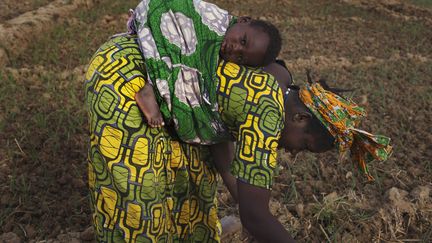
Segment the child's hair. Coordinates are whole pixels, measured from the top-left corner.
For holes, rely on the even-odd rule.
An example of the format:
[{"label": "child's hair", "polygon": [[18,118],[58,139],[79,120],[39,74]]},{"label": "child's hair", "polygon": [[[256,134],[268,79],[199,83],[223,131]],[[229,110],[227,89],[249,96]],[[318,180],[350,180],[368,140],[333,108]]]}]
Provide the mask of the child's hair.
[{"label": "child's hair", "polygon": [[282,39],[279,30],[272,24],[266,21],[262,20],[253,19],[250,23],[251,26],[259,28],[269,36],[269,44],[265,53],[264,59],[261,66],[265,66],[275,61],[280,52],[282,43]]}]

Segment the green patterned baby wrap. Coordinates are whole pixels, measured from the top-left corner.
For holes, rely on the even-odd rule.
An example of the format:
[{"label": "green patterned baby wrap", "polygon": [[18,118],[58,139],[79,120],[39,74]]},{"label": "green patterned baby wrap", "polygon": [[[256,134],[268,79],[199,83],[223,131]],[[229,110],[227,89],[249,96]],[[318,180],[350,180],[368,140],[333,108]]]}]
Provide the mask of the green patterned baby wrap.
[{"label": "green patterned baby wrap", "polygon": [[234,19],[225,11],[213,4],[198,0],[143,0],[134,11],[133,31],[138,34],[140,47],[144,57],[149,80],[152,82],[164,120],[173,122],[179,138],[188,143],[211,144],[229,139],[228,134],[217,112],[216,91],[217,80],[216,71],[218,64],[220,47],[227,29]]}]

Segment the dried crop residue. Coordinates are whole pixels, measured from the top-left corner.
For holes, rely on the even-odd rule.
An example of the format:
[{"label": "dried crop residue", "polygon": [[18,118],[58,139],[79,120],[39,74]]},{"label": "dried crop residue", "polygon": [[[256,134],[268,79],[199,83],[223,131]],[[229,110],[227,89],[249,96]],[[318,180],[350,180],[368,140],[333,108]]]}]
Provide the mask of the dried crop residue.
[{"label": "dried crop residue", "polygon": [[49,0],[27,1],[5,0],[1,0],[3,1],[0,1],[0,22],[16,17],[21,14],[38,8],[47,4],[51,2],[53,2],[53,0]]},{"label": "dried crop residue", "polygon": [[301,58],[294,60],[287,60],[286,63],[290,70],[295,70],[300,72],[306,68],[312,68],[315,70],[319,70],[333,68],[345,68],[349,67],[354,68],[358,66],[377,66],[390,61],[398,62],[399,61],[406,61],[418,63],[426,63],[430,61],[430,58],[423,56],[419,54],[414,54],[408,53],[404,56],[400,56],[399,54],[394,54],[387,60],[371,56],[365,56],[358,60],[351,60],[346,57],[339,57],[317,56],[312,56],[306,59]]},{"label": "dried crop residue", "polygon": [[390,16],[400,19],[408,21],[421,21],[427,23],[428,25],[432,25],[432,11],[428,9],[421,8],[407,3],[399,0],[380,0],[376,1],[354,0],[343,0],[343,2],[349,4],[368,9],[372,9],[376,11],[381,12]]},{"label": "dried crop residue", "polygon": [[[379,219],[375,223],[376,227],[385,234],[390,235],[395,239],[399,238],[404,237],[409,227],[416,224],[417,219],[416,214],[419,207],[411,201],[418,200],[424,200],[429,201],[429,188],[427,187],[421,186],[414,190],[413,191],[413,195],[409,195],[407,191],[394,187],[393,187],[387,191],[386,196],[388,203],[387,205],[379,209]],[[416,195],[415,191],[420,193]],[[415,200],[412,196],[417,197]],[[376,239],[379,240],[384,240],[382,239]]]},{"label": "dried crop residue", "polygon": [[55,24],[58,19],[67,17],[75,10],[81,7],[85,7],[90,8],[96,0],[74,0],[72,1],[56,0],[47,5],[20,15],[14,18],[7,20],[0,24],[0,65],[8,62],[8,58],[1,58],[6,53],[9,57],[18,55],[25,51],[28,44],[36,39],[40,35],[50,30]]}]

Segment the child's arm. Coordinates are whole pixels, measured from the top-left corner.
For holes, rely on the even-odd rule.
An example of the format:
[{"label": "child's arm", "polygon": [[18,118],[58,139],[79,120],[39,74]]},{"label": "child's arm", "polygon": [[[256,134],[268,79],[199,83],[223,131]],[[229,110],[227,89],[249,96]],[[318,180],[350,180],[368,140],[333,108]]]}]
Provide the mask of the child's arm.
[{"label": "child's arm", "polygon": [[154,94],[152,85],[148,84],[146,84],[140,91],[136,93],[135,97],[136,103],[137,101],[138,106],[143,113],[147,120],[147,123],[152,127],[159,127],[164,126],[164,122],[157,103],[156,98]]}]

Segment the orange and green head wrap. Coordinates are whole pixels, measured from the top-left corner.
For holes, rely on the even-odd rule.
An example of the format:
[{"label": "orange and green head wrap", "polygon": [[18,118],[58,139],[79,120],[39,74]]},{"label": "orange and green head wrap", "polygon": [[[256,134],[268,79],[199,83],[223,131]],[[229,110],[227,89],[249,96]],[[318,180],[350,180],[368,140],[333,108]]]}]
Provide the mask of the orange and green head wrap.
[{"label": "orange and green head wrap", "polygon": [[299,96],[302,101],[327,129],[335,139],[335,144],[338,148],[340,154],[344,154],[349,148],[353,161],[357,163],[359,168],[367,177],[369,181],[374,180],[367,167],[367,163],[374,160],[385,161],[391,153],[392,149],[390,145],[390,138],[379,135],[374,135],[362,130],[356,128],[362,117],[366,116],[365,110],[353,102],[324,89],[319,83],[314,82],[304,86],[300,89]]}]

